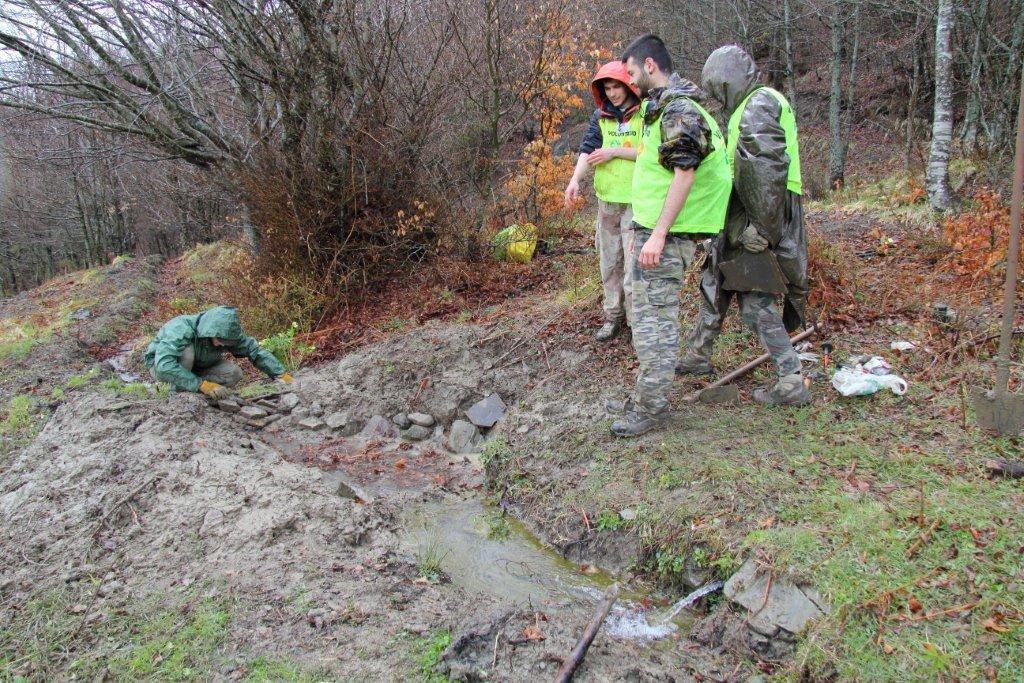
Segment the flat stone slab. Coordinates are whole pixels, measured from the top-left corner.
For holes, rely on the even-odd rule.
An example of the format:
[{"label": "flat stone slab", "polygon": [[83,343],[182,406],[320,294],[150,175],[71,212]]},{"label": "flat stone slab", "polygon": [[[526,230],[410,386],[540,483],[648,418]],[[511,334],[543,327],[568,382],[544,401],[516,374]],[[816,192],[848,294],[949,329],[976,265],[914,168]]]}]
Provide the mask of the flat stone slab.
[{"label": "flat stone slab", "polygon": [[349,479],[344,473],[337,470],[323,471],[322,476],[325,482],[335,490],[340,497],[368,504],[373,502],[374,497],[369,493]]},{"label": "flat stone slab", "polygon": [[306,429],[315,430],[321,429],[324,425],[324,422],[320,419],[316,417],[308,417],[299,421],[298,425]]},{"label": "flat stone slab", "polygon": [[254,420],[262,418],[268,415],[268,411],[261,407],[252,405],[242,406],[238,412],[243,417]]},{"label": "flat stone slab", "polygon": [[425,427],[432,427],[435,423],[435,418],[428,414],[420,412],[414,412],[407,415],[409,421],[414,425]]},{"label": "flat stone slab", "polygon": [[241,406],[234,401],[227,400],[223,400],[218,402],[218,406],[222,411],[230,413],[237,413],[241,410]]},{"label": "flat stone slab", "polygon": [[767,636],[775,635],[780,628],[794,634],[802,632],[811,621],[820,618],[829,612],[828,606],[814,588],[798,586],[784,576],[773,577],[769,588],[769,572],[760,571],[755,561],[750,559],[725,583],[724,592],[728,599],[744,607],[750,612],[749,623],[754,630]]},{"label": "flat stone slab", "polygon": [[489,428],[493,426],[505,416],[507,408],[500,396],[496,393],[493,393],[475,404],[466,411],[466,415],[472,423],[478,427],[485,428]]},{"label": "flat stone slab", "polygon": [[399,413],[393,416],[392,421],[399,429],[406,429],[410,427],[412,423],[406,413]]},{"label": "flat stone slab", "polygon": [[287,411],[293,410],[301,404],[301,400],[297,394],[293,393],[289,393],[282,396],[279,400],[278,404],[281,409]]},{"label": "flat stone slab", "polygon": [[333,430],[343,429],[349,424],[349,415],[345,412],[336,412],[327,416],[324,420],[327,427]]}]

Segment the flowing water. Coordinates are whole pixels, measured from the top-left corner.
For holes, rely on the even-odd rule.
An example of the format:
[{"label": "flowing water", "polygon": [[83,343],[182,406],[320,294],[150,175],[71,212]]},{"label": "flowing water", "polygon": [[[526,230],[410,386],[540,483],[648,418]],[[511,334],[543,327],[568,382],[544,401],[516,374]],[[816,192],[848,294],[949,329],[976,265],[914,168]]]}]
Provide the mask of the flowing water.
[{"label": "flowing water", "polygon": [[[555,602],[576,601],[586,604],[596,604],[615,579],[610,573],[575,564],[538,540],[519,522],[476,500],[448,499],[419,506],[408,517],[404,546],[422,564],[439,564],[442,571],[455,583],[470,592],[487,595],[511,602],[536,605]],[[647,594],[624,590],[608,617],[604,627],[605,632],[613,637],[646,640],[664,637],[682,628],[688,629],[693,616],[682,611],[705,595],[721,587],[721,581],[700,588],[680,601],[664,616],[642,606]]]}]

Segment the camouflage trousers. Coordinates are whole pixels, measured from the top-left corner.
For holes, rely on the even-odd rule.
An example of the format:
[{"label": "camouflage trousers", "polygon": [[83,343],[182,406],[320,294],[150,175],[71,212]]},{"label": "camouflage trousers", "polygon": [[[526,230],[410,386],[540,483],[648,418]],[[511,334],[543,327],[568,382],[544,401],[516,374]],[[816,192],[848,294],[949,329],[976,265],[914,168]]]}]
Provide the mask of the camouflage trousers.
[{"label": "camouflage trousers", "polygon": [[721,309],[716,312],[703,297],[697,319],[688,339],[688,345],[691,352],[710,361],[714,342],[720,333],[725,316],[733,296],[738,298],[741,316],[749,328],[757,333],[763,346],[770,356],[780,377],[801,371],[801,362],[791,343],[778,306],[775,295],[759,292],[731,292],[723,290],[720,295]]},{"label": "camouflage trousers", "polygon": [[611,322],[620,322],[624,319],[632,326],[632,271],[627,266],[633,240],[632,221],[632,211],[629,204],[606,202],[599,199],[595,241],[600,261],[600,271],[604,294],[603,305],[605,320]]},{"label": "camouflage trousers", "polygon": [[686,270],[694,259],[695,243],[685,238],[668,237],[659,263],[655,268],[641,269],[639,263],[640,251],[651,234],[650,230],[634,226],[634,247],[630,262],[633,278],[633,342],[640,365],[636,381],[633,400],[639,410],[646,414],[658,414],[668,409],[670,392],[679,351],[680,333],[679,313],[681,289]]},{"label": "camouflage trousers", "polygon": [[[221,360],[211,367],[199,369],[194,368],[195,356],[194,346],[188,345],[181,351],[180,364],[187,370],[192,372],[204,380],[213,382],[231,388],[237,385],[244,376],[242,369],[222,356]],[[151,377],[158,381],[171,381],[160,375],[155,368],[150,368]]]}]

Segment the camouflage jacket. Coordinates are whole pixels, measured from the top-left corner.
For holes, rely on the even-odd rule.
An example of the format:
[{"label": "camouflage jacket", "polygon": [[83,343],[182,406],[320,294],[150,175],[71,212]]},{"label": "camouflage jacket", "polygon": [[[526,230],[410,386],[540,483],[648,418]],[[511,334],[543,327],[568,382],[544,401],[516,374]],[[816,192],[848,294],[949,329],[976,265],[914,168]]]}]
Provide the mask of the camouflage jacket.
[{"label": "camouflage jacket", "polygon": [[684,170],[695,169],[713,151],[710,128],[701,113],[693,104],[691,100],[703,99],[703,92],[693,83],[673,72],[666,87],[653,89],[649,92],[644,124],[650,125],[661,115],[661,135],[662,143],[659,149],[659,162],[670,171],[676,168]]}]

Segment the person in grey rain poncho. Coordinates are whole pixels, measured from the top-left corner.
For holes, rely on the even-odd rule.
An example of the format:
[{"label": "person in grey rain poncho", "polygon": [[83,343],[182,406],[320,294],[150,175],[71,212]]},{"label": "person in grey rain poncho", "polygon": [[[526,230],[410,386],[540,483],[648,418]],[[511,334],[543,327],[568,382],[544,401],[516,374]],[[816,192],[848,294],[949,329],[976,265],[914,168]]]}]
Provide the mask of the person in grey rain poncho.
[{"label": "person in grey rain poncho", "polygon": [[[702,303],[685,351],[676,365],[677,374],[706,375],[714,372],[711,362],[712,350],[731,300],[737,297],[742,318],[758,335],[777,368],[778,380],[772,387],[755,390],[753,397],[758,403],[802,405],[811,399],[803,380],[800,360],[787,334],[803,326],[807,293],[807,243],[801,204],[802,190],[796,124],[791,106],[780,93],[759,83],[760,74],[752,58],[739,46],[725,46],[711,53],[702,71],[702,88],[722,104],[729,123],[726,135],[728,154],[733,172],[733,188],[725,230],[712,241],[701,283]],[[746,281],[730,282],[724,277],[722,264],[747,263],[766,258],[768,266],[747,271]],[[783,311],[778,310],[777,294],[783,295]]]}]

